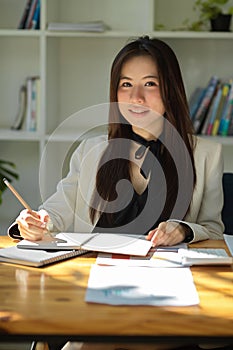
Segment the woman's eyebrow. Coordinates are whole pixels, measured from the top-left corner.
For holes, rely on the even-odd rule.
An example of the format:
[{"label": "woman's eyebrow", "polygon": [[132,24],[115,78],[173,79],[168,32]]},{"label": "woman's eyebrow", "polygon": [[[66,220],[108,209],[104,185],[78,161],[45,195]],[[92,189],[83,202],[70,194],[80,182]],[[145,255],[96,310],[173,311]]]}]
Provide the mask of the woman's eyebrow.
[{"label": "woman's eyebrow", "polygon": [[151,74],[153,75],[148,75],[142,78],[145,79],[152,79],[150,78],[158,80],[159,79],[157,75],[155,75]]},{"label": "woman's eyebrow", "polygon": [[120,80],[124,79],[127,80],[134,80],[132,78],[125,76],[120,76]]},{"label": "woman's eyebrow", "polygon": [[[150,78],[158,80],[159,79],[157,75],[152,75],[154,74],[150,75],[148,75],[141,78],[144,79],[152,79]],[[134,79],[126,76],[120,76],[120,80],[132,80]]]}]

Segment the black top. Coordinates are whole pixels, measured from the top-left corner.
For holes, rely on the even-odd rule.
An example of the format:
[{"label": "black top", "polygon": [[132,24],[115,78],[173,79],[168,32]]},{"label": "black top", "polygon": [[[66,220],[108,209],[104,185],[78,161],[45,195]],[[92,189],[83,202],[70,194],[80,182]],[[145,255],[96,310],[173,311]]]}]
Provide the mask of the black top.
[{"label": "black top", "polygon": [[133,132],[132,140],[136,142],[140,145],[135,154],[135,159],[141,159],[145,154],[147,148],[149,148],[141,167],[140,172],[146,179],[150,175],[148,185],[143,193],[139,194],[134,190],[132,197],[132,193],[124,193],[125,201],[126,204],[124,209],[114,212],[111,217],[111,221],[110,223],[105,214],[106,213],[102,213],[94,230],[94,232],[114,232],[147,234],[151,229],[157,227],[158,223],[164,220],[160,216],[164,201],[166,187],[161,189],[157,179],[158,186],[156,186],[156,177],[161,167],[159,163],[161,150],[161,142],[157,140],[148,141]]}]

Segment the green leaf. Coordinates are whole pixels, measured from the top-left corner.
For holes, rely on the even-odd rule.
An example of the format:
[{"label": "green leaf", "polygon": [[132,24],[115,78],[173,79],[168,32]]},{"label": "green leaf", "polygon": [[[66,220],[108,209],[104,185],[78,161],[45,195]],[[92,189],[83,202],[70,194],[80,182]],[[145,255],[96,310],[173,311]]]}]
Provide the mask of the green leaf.
[{"label": "green leaf", "polygon": [[0,160],[0,205],[2,202],[2,193],[6,190],[6,186],[3,181],[4,177],[5,178],[10,182],[12,182],[13,179],[18,179],[19,177],[18,173],[15,171],[14,170],[16,167],[14,163],[10,161],[4,160]]}]

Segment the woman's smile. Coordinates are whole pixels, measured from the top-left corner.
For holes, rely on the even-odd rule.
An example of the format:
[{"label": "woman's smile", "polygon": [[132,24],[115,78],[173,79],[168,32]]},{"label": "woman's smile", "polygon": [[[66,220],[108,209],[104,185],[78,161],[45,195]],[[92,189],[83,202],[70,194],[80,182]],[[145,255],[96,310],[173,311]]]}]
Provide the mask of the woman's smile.
[{"label": "woman's smile", "polygon": [[132,106],[128,108],[128,111],[133,115],[136,117],[145,117],[150,111],[151,110],[145,107],[139,106]]}]

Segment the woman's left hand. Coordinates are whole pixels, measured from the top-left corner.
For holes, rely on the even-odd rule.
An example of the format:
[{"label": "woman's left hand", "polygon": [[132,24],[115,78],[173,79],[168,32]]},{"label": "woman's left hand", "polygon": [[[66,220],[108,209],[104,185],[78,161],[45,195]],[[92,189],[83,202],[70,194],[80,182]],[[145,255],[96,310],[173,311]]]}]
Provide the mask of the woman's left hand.
[{"label": "woman's left hand", "polygon": [[177,222],[174,222],[170,221],[168,222],[161,222],[156,229],[151,230],[147,236],[147,239],[152,241],[153,245],[154,246],[158,246],[162,245],[169,246],[177,244],[183,242],[186,236],[185,231],[185,227]]}]

